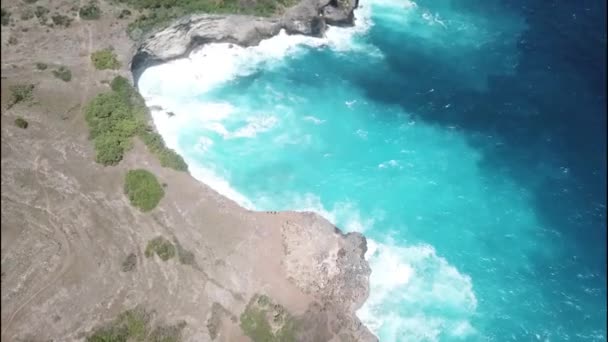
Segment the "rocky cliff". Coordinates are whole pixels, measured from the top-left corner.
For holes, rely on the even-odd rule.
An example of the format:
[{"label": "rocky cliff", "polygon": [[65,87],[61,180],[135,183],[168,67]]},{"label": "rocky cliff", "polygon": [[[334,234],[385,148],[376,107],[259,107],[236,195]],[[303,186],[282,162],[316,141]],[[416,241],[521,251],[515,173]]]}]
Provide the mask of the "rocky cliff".
[{"label": "rocky cliff", "polygon": [[152,34],[143,40],[131,62],[131,69],[135,83],[147,67],[170,60],[187,56],[194,49],[208,43],[226,42],[244,46],[256,45],[262,40],[273,36],[283,29],[289,34],[300,34],[321,37],[324,33],[328,24],[338,26],[348,26],[354,24],[354,10],[358,5],[358,0],[303,0],[294,6],[288,9],[280,16],[267,18],[239,15],[194,15],[183,18],[166,28]]}]

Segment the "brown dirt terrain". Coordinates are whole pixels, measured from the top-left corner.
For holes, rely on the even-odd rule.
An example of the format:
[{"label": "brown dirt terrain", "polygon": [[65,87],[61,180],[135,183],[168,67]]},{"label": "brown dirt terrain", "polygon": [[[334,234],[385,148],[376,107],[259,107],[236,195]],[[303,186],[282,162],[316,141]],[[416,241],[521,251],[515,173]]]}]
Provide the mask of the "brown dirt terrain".
[{"label": "brown dirt terrain", "polygon": [[[138,304],[156,312],[155,320],[170,323],[186,321],[182,336],[185,341],[224,341],[249,341],[235,322],[255,293],[266,294],[301,320],[302,329],[297,338],[302,341],[345,341],[374,340],[353,313],[366,297],[369,268],[363,258],[365,240],[357,234],[341,235],[331,224],[315,215],[300,213],[258,213],[245,210],[184,173],[162,167],[139,140],[118,166],[107,167],[97,164],[82,110],[85,104],[97,94],[110,88],[104,83],[119,74],[129,78],[128,63],[136,48],[126,35],[127,21],[116,19],[121,8],[101,2],[102,18],[86,22],[71,14],[71,8],[83,5],[77,1],[38,1],[33,4],[6,0],[1,7],[12,12],[12,24],[2,27],[2,110],[1,139],[2,197],[1,254],[2,281],[1,312],[1,341],[82,341],[97,327]],[[132,207],[123,193],[124,177],[129,169],[146,168],[166,185],[164,198],[153,211],[145,214]],[[146,258],[144,252],[147,242],[159,235],[175,241],[194,255],[194,263],[180,263],[176,257],[165,262],[158,257]],[[20,12],[43,5],[51,10],[75,18],[68,28],[42,26],[36,18],[21,20]],[[113,46],[123,66],[118,71],[97,71],[90,62],[90,52]],[[12,84],[34,83],[33,101],[6,109]],[[72,71],[72,81],[65,82],[53,76],[52,70],[62,64]],[[131,271],[123,272],[123,263],[132,252],[136,255],[135,267]],[[27,129],[18,128],[13,122],[19,115],[29,122]],[[47,70],[36,70],[36,62],[48,63]]]}]

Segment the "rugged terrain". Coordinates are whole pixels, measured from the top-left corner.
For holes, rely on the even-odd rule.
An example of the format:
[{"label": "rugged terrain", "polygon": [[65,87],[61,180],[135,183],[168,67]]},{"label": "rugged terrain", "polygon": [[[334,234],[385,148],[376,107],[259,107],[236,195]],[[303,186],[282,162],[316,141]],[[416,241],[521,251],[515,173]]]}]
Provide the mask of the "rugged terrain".
[{"label": "rugged terrain", "polygon": [[[314,214],[289,212],[273,213],[247,211],[185,173],[162,167],[154,156],[138,140],[117,167],[97,164],[83,113],[84,106],[97,94],[109,89],[108,83],[116,74],[130,78],[129,62],[139,46],[127,37],[126,28],[128,21],[117,19],[122,7],[101,2],[102,17],[97,20],[84,20],[72,9],[84,5],[78,2],[47,2],[40,0],[29,7],[44,6],[52,12],[65,13],[73,19],[69,27],[42,25],[34,18],[19,18],[28,5],[17,0],[2,2],[2,8],[12,12],[11,23],[2,27],[2,155],[1,341],[81,341],[126,310],[141,306],[153,313],[153,324],[174,324],[184,322],[181,338],[185,341],[250,341],[239,325],[239,319],[256,295],[266,295],[297,322],[294,334],[296,341],[366,341],[375,339],[353,313],[367,297],[369,268],[363,257],[366,248],[364,237],[359,234],[343,234],[328,222]],[[164,185],[165,196],[154,210],[144,213],[131,206],[123,191],[126,171],[139,168],[150,170]],[[117,70],[96,71],[90,60],[91,53],[111,45],[123,65]],[[145,257],[147,242],[161,235],[176,245],[179,256],[165,261],[158,256]],[[10,87],[17,84],[34,84],[33,99],[9,107]],[[60,66],[67,66],[73,74],[70,81],[62,81],[51,73]],[[18,116],[28,121],[27,129],[18,128],[14,122]],[[45,63],[49,68],[40,70],[35,63]]]}]

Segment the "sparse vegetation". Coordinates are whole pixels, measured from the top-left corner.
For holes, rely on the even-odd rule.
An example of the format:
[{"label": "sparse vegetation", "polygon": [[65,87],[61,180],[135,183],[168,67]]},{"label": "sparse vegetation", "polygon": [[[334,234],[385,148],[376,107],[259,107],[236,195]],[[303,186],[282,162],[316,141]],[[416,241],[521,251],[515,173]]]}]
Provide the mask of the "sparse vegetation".
[{"label": "sparse vegetation", "polygon": [[134,270],[137,264],[137,258],[136,254],[132,253],[130,253],[123,262],[121,268],[123,272],[128,272]]},{"label": "sparse vegetation", "polygon": [[96,69],[100,70],[113,69],[118,69],[121,65],[117,58],[116,54],[112,50],[108,48],[94,52],[91,56],[91,59]]},{"label": "sparse vegetation", "polygon": [[181,264],[187,265],[191,265],[195,264],[195,258],[193,253],[182,246],[177,239],[174,239],[174,243],[177,251],[178,259]]},{"label": "sparse vegetation", "polygon": [[38,1],[36,0],[24,0],[24,2],[28,4],[32,4]]},{"label": "sparse vegetation", "polygon": [[255,342],[295,342],[296,321],[281,305],[275,304],[265,295],[256,295],[250,301],[245,310],[240,317],[240,326],[244,333],[248,336]]},{"label": "sparse vegetation", "polygon": [[131,11],[127,9],[123,9],[120,13],[118,17],[120,19],[124,19],[131,16]]},{"label": "sparse vegetation", "polygon": [[173,150],[167,148],[161,135],[155,132],[151,131],[142,131],[140,135],[142,141],[146,144],[150,151],[156,155],[160,162],[163,167],[167,167],[172,168],[179,171],[187,171],[188,167],[183,158]]},{"label": "sparse vegetation", "polygon": [[68,82],[71,80],[72,76],[71,70],[64,66],[60,66],[57,70],[53,70],[53,72],[52,72],[54,76],[66,82]]},{"label": "sparse vegetation", "polygon": [[151,257],[155,254],[159,256],[161,260],[166,261],[174,257],[176,253],[176,250],[173,244],[162,236],[159,236],[149,241],[146,247],[145,254],[147,258]]},{"label": "sparse vegetation", "polygon": [[51,18],[54,25],[59,26],[68,27],[70,26],[73,19],[67,16],[60,14],[54,14]]},{"label": "sparse vegetation", "polygon": [[11,13],[11,12],[6,10],[2,8],[1,10],[0,8],[0,22],[2,26],[6,26],[10,23]]},{"label": "sparse vegetation", "polygon": [[93,3],[87,5],[80,8],[79,13],[80,18],[81,18],[85,20],[95,20],[100,18],[101,12],[98,6]]},{"label": "sparse vegetation", "polygon": [[20,84],[16,85],[8,86],[11,93],[11,99],[8,104],[8,108],[10,108],[18,103],[31,101],[33,97],[33,93],[34,85],[32,84]]},{"label": "sparse vegetation", "polygon": [[120,94],[125,97],[131,96],[130,95],[130,93],[132,88],[128,80],[125,78],[121,76],[115,76],[110,83],[110,86],[112,90]]},{"label": "sparse vegetation", "polygon": [[41,6],[36,6],[34,13],[35,15],[38,19],[41,24],[45,24],[47,20],[47,16],[50,10],[45,7]]},{"label": "sparse vegetation", "polygon": [[281,11],[297,2],[294,0],[264,0],[246,1],[228,0],[224,1],[208,0],[124,0],[129,6],[145,12],[133,22],[129,24],[128,32],[132,38],[136,38],[142,34],[156,28],[167,24],[174,19],[187,14],[196,12],[215,13],[230,13],[247,14],[261,16],[270,16]]},{"label": "sparse vegetation", "polygon": [[122,96],[115,92],[111,92],[98,95],[88,106],[85,113],[90,132],[90,138],[94,140],[94,144],[96,149],[96,161],[104,165],[115,165],[122,160],[125,150],[131,146],[131,137],[135,135],[140,125],[139,121],[135,118],[129,102]]},{"label": "sparse vegetation", "polygon": [[16,126],[20,128],[25,129],[27,128],[29,124],[28,123],[26,120],[20,117],[17,117],[14,122]]},{"label": "sparse vegetation", "polygon": [[152,153],[157,156],[162,166],[172,168],[181,171],[187,171],[187,166],[182,157],[172,150],[167,148],[161,136],[145,123],[148,114],[148,110],[142,98],[124,77],[118,76],[111,81],[112,92],[99,95],[90,103],[86,110],[86,119],[89,125],[91,139],[95,141],[97,155],[96,160],[105,165],[114,165],[121,161],[124,153],[131,145],[131,138],[137,134]]},{"label": "sparse vegetation", "polygon": [[154,328],[151,326],[152,314],[151,313],[139,307],[124,312],[111,322],[93,331],[92,335],[85,340],[88,342],[115,342],[138,341],[163,342],[177,342],[181,341],[181,333],[185,325],[185,321],[174,325],[160,325]]},{"label": "sparse vegetation", "polygon": [[39,70],[46,70],[48,67],[49,66],[45,63],[39,62],[36,63],[36,68]]},{"label": "sparse vegetation", "polygon": [[11,36],[10,38],[9,36],[8,43],[10,45],[16,45],[18,42],[17,38],[15,36]]},{"label": "sparse vegetation", "polygon": [[149,171],[141,169],[127,171],[124,190],[132,205],[145,212],[149,211],[155,208],[164,195],[164,191],[155,176]]}]

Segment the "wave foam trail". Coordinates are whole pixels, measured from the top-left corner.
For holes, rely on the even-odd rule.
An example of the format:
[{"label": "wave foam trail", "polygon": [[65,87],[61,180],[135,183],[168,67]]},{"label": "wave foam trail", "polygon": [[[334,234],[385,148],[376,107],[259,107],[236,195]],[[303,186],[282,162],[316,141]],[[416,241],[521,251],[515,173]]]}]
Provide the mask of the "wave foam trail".
[{"label": "wave foam trail", "polygon": [[477,302],[470,277],[462,274],[445,260],[437,255],[433,247],[426,245],[418,245],[406,247],[400,247],[368,239],[368,249],[366,257],[372,269],[370,280],[370,296],[364,305],[356,314],[383,342],[458,340],[470,337],[476,333],[469,320],[476,310]]}]

